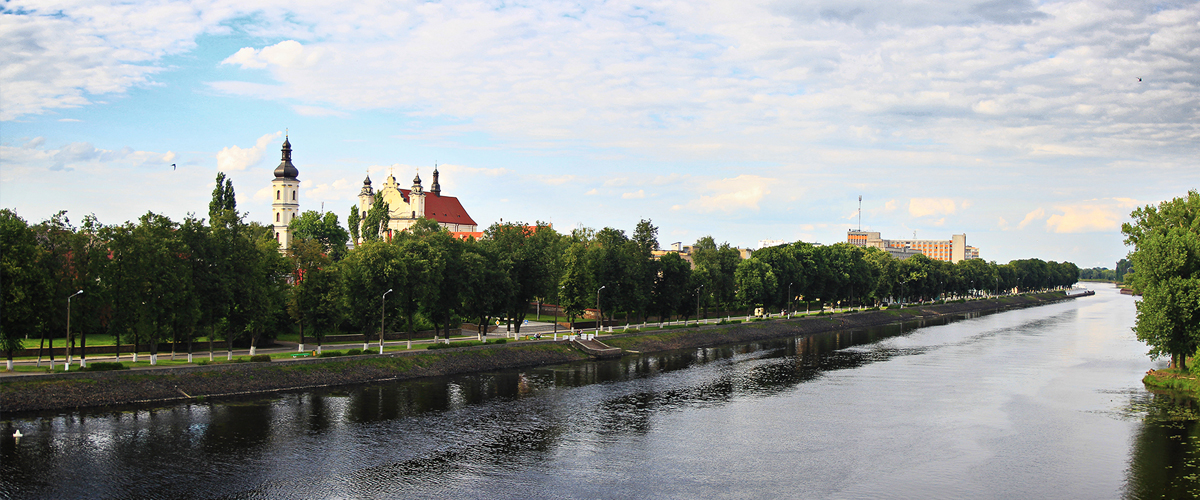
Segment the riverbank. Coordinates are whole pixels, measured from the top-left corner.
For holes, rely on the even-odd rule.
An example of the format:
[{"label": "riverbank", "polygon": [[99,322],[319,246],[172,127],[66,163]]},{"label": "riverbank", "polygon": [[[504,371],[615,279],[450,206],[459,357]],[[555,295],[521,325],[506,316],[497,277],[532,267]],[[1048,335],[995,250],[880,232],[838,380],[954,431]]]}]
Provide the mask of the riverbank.
[{"label": "riverbank", "polygon": [[[265,363],[244,363],[203,366],[184,366],[152,370],[72,373],[23,376],[0,380],[0,411],[8,413],[209,399],[253,394],[388,381],[557,364],[588,359],[586,355],[563,342],[535,341],[447,349],[331,358],[313,358]],[[818,315],[801,318],[618,334],[601,338],[611,346],[642,352],[706,347],[825,332],[872,327],[927,318],[1029,307],[1071,299],[1060,292],[924,306],[916,305],[900,309]]]},{"label": "riverbank", "polygon": [[1190,373],[1173,368],[1168,368],[1157,370],[1150,370],[1142,380],[1147,389],[1170,391],[1184,394],[1194,399],[1200,398],[1200,379]]}]

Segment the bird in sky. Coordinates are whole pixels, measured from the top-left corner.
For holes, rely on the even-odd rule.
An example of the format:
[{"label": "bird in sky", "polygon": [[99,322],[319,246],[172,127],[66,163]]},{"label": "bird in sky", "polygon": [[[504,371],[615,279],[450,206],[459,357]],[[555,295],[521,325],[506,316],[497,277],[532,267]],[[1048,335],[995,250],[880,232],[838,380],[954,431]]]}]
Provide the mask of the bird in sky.
[{"label": "bird in sky", "polygon": [[1138,80],[1140,82],[1142,82],[1142,78],[1139,77]]},{"label": "bird in sky", "polygon": [[173,171],[177,169],[176,164],[172,164],[171,166],[173,167]]}]

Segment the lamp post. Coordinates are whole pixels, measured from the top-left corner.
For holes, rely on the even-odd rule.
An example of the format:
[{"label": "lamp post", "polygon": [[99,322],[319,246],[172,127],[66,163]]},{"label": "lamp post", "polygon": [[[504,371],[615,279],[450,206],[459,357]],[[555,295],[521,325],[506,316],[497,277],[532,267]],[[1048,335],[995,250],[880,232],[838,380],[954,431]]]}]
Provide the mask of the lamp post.
[{"label": "lamp post", "polygon": [[792,301],[793,297],[791,293],[793,283],[789,282],[788,289],[788,299],[787,316],[789,320],[791,317]]},{"label": "lamp post", "polygon": [[[80,290],[68,297],[67,316],[67,331],[66,342],[70,341],[70,321],[71,317],[70,312],[71,299],[76,296],[82,294],[84,290]],[[68,343],[67,346],[67,357],[64,366],[64,371],[69,371],[69,365],[70,367],[72,353],[70,344]],[[53,355],[52,344],[51,347],[51,368],[53,371]]]},{"label": "lamp post", "polygon": [[597,298],[596,302],[598,311],[598,318],[596,336],[600,334],[602,327],[603,319],[602,308],[600,302],[600,292],[607,287],[606,285],[600,287],[597,291]]},{"label": "lamp post", "polygon": [[386,295],[394,290],[390,289],[381,296],[381,328],[379,348],[379,353],[383,355],[384,343],[385,321],[385,305]]},{"label": "lamp post", "polygon": [[696,322],[697,326],[699,325],[700,315],[700,305],[701,297],[700,293],[704,285],[702,283],[697,289],[697,303]]}]

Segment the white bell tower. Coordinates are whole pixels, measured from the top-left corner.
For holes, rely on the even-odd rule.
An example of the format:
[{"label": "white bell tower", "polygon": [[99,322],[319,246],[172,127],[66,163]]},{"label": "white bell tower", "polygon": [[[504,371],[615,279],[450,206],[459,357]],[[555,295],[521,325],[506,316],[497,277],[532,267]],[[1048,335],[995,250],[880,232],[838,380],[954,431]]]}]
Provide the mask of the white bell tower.
[{"label": "white bell tower", "polygon": [[274,172],[275,178],[272,182],[272,190],[274,194],[272,207],[273,217],[272,223],[277,241],[280,245],[280,249],[285,251],[290,248],[292,237],[288,226],[293,219],[299,216],[299,208],[298,191],[300,182],[298,178],[298,171],[291,161],[291,144],[285,135],[285,140],[282,146],[282,158],[281,162]]}]

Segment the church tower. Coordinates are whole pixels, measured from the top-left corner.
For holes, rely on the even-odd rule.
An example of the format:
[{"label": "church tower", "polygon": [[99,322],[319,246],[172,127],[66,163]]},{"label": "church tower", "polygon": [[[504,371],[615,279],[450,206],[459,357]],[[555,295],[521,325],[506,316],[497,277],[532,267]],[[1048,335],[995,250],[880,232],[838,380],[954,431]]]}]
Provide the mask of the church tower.
[{"label": "church tower", "polygon": [[412,208],[411,215],[412,219],[416,219],[425,216],[425,194],[423,191],[421,180],[418,173],[415,177],[410,192],[411,199],[410,204]]},{"label": "church tower", "polygon": [[282,158],[281,162],[274,172],[275,178],[272,182],[274,197],[272,208],[274,221],[273,222],[275,235],[281,250],[289,250],[292,239],[292,235],[288,227],[290,222],[299,215],[298,188],[299,188],[298,171],[291,161],[291,144],[285,135],[285,140],[282,146]]}]

